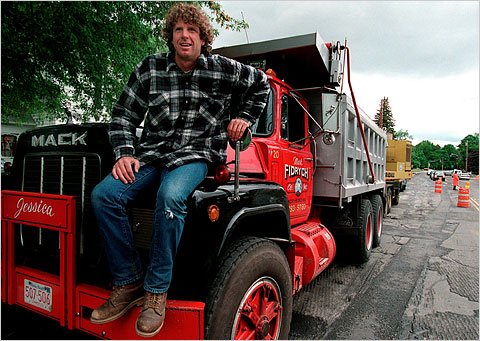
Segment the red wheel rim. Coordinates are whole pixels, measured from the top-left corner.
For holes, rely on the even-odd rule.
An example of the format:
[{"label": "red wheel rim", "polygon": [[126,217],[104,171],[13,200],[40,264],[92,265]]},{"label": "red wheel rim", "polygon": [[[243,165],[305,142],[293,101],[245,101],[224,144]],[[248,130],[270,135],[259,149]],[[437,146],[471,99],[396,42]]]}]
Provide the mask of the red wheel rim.
[{"label": "red wheel rim", "polygon": [[380,207],[379,207],[377,219],[377,229],[376,234],[377,232],[377,237],[379,237],[381,236],[383,221],[383,209]]},{"label": "red wheel rim", "polygon": [[232,338],[238,340],[243,340],[278,339],[281,326],[282,316],[282,301],[280,288],[274,279],[270,277],[262,277],[252,284],[245,294],[240,304],[234,319],[234,327],[232,331]]},{"label": "red wheel rim", "polygon": [[371,216],[370,214],[367,219],[366,226],[366,249],[369,250],[371,249],[373,241],[372,225],[372,221]]}]

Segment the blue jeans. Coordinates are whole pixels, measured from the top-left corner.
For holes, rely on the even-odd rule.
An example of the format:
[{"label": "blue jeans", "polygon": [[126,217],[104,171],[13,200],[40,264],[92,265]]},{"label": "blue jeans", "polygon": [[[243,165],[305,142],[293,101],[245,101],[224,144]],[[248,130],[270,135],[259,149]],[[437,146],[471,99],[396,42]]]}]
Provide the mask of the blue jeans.
[{"label": "blue jeans", "polygon": [[[126,184],[119,180],[115,180],[111,174],[98,184],[91,193],[92,205],[104,243],[105,250],[114,285],[118,286],[134,283],[144,279],[144,290],[154,293],[162,293],[167,291],[171,282],[173,265],[176,252],[182,233],[187,212],[186,203],[188,197],[206,176],[208,167],[206,161],[196,161],[170,170],[164,167],[152,165],[141,166],[139,173],[135,173],[135,182]],[[147,189],[158,184],[160,183],[157,193],[154,211],[152,238],[150,249],[150,261],[145,274],[139,254],[134,245],[133,236],[127,213],[127,205]]]}]

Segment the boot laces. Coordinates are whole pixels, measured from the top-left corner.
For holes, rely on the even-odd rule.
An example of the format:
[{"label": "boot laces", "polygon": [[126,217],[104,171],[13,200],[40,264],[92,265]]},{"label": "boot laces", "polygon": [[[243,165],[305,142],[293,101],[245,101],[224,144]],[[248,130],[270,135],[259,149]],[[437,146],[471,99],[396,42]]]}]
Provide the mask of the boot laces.
[{"label": "boot laces", "polygon": [[121,295],[124,290],[125,292],[125,286],[114,286],[112,291],[108,299],[108,302],[109,300],[110,304],[115,305],[115,300]]},{"label": "boot laces", "polygon": [[144,304],[144,308],[146,309],[151,308],[156,309],[160,308],[161,302],[162,304],[162,299],[164,294],[159,294],[147,293],[146,298]]}]

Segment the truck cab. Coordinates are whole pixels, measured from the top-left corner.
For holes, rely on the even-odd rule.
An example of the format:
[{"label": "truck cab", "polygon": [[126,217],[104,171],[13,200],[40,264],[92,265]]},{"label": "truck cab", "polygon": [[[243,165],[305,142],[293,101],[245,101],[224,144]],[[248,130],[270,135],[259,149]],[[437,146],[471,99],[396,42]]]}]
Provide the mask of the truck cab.
[{"label": "truck cab", "polygon": [[[308,107],[307,101],[288,85],[277,78],[273,70],[266,70],[270,81],[271,89],[266,109],[252,128],[254,138],[249,148],[240,154],[240,173],[246,175],[260,178],[280,184],[284,188],[288,200],[291,226],[305,222],[309,215],[312,203],[313,179],[313,158],[309,137],[308,117],[304,109]],[[227,151],[229,161],[234,159],[234,150],[230,147]]]}]

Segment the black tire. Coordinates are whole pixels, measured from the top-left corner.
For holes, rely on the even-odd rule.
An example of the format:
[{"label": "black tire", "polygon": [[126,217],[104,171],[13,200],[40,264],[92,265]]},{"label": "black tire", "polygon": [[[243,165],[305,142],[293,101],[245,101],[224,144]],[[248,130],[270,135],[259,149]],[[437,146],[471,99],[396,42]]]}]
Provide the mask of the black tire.
[{"label": "black tire", "polygon": [[394,192],[392,198],[392,205],[398,205],[399,203],[400,191],[398,190],[394,190]]},{"label": "black tire", "polygon": [[[292,282],[290,269],[285,255],[278,245],[269,240],[252,237],[247,237],[234,242],[223,256],[217,273],[207,297],[205,311],[205,339],[263,339],[267,338],[288,339],[292,314]],[[269,301],[266,305],[255,304],[249,305],[259,299]]]},{"label": "black tire", "polygon": [[372,212],[373,220],[374,231],[373,229],[373,236],[372,247],[374,248],[379,246],[381,242],[381,238],[383,227],[383,219],[384,213],[383,206],[383,202],[380,195],[376,194],[371,197]]},{"label": "black tire", "polygon": [[392,189],[390,188],[387,189],[386,206],[386,214],[389,214],[391,212],[392,204]]},{"label": "black tire", "polygon": [[361,199],[359,213],[357,219],[357,225],[356,225],[359,229],[358,235],[356,237],[354,243],[354,247],[357,261],[361,263],[368,261],[371,253],[373,242],[373,228],[372,209],[372,205],[368,199]]}]

